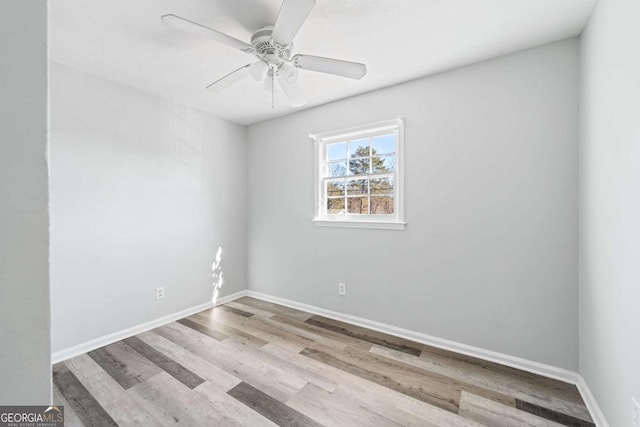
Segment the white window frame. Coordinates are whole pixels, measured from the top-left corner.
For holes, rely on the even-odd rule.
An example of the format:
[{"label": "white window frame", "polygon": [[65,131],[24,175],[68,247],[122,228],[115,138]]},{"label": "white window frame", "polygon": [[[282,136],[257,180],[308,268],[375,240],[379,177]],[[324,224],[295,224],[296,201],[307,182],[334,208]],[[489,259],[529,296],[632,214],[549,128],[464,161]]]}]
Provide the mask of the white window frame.
[{"label": "white window frame", "polygon": [[[315,144],[314,175],[315,184],[314,203],[314,217],[313,221],[316,226],[400,230],[404,230],[406,225],[404,218],[404,117],[399,117],[394,119],[377,122],[334,131],[314,134],[308,134]],[[331,215],[325,213],[325,196],[324,179],[326,175],[326,147],[329,143],[395,133],[396,137],[396,143],[394,175],[394,215],[357,215],[353,214]]]}]

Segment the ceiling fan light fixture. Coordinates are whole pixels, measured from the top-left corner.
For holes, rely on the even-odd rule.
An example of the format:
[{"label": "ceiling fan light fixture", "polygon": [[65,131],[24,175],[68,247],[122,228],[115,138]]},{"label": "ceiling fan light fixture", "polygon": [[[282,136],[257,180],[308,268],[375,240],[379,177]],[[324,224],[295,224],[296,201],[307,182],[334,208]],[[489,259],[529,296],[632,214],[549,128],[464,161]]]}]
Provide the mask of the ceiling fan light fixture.
[{"label": "ceiling fan light fixture", "polygon": [[282,87],[283,91],[287,97],[291,106],[294,107],[300,107],[305,105],[306,101],[299,88],[295,82],[289,82],[285,79],[281,78],[278,81],[279,85]]},{"label": "ceiling fan light fixture", "polygon": [[287,62],[284,62],[280,67],[278,71],[279,71],[280,76],[290,82],[294,82],[297,81],[298,75],[299,74],[298,69],[297,69],[291,64]]},{"label": "ceiling fan light fixture", "polygon": [[250,66],[250,73],[253,79],[257,81],[263,81],[266,77],[269,67],[267,63],[263,61],[258,61]]},{"label": "ceiling fan light fixture", "polygon": [[279,85],[275,84],[274,83],[277,78],[278,80],[278,75],[277,70],[275,76],[273,70],[269,69],[266,74],[264,81],[264,90],[269,93],[279,92]]}]

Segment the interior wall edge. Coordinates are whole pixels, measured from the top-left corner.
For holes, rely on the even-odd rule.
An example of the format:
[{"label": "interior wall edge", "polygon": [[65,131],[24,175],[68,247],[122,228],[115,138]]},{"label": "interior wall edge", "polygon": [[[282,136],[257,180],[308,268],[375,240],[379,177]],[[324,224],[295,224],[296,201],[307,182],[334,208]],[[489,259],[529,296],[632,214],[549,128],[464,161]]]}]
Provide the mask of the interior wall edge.
[{"label": "interior wall edge", "polygon": [[48,73],[47,54],[48,6],[45,0],[32,1],[0,1],[0,128],[2,132],[0,147],[0,376],[0,405],[41,405],[50,403],[52,391],[50,368],[51,341],[50,296],[49,204],[48,119]]}]

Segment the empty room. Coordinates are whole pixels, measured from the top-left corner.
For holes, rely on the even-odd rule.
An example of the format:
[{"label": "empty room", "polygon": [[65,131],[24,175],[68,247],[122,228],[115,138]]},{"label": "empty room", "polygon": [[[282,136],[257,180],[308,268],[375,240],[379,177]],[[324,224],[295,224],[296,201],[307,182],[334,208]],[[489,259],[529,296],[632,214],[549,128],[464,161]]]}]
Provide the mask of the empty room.
[{"label": "empty room", "polygon": [[640,427],[640,2],[627,0],[0,0],[0,426],[60,427],[65,426],[563,426]]}]

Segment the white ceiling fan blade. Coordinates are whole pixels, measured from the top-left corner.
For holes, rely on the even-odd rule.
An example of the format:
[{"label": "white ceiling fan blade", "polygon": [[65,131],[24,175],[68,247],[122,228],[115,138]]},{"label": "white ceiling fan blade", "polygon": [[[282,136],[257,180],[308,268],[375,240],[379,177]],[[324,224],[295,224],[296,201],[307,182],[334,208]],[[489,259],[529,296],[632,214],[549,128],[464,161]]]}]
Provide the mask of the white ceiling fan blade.
[{"label": "white ceiling fan blade", "polygon": [[296,82],[292,79],[288,79],[283,73],[278,76],[278,81],[288,99],[290,103],[293,107],[299,107],[305,104],[306,101],[299,87]]},{"label": "white ceiling fan blade", "polygon": [[293,40],[315,5],[315,0],[283,0],[272,34],[272,39],[281,45],[289,45]]},{"label": "white ceiling fan blade", "polygon": [[182,18],[172,14],[162,15],[161,19],[164,23],[176,29],[196,35],[208,38],[231,47],[247,52],[252,52],[254,47],[242,41],[230,36],[210,28],[184,18]]},{"label": "white ceiling fan blade", "polygon": [[219,79],[205,88],[208,90],[214,92],[219,92],[223,90],[237,82],[247,76],[251,74],[251,67],[255,64],[249,64],[235,70]]},{"label": "white ceiling fan blade", "polygon": [[367,71],[365,64],[323,57],[308,55],[295,55],[292,59],[293,64],[298,68],[313,71],[321,72],[354,79],[360,79],[365,76]]}]

